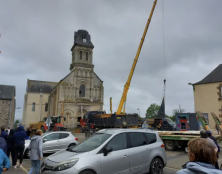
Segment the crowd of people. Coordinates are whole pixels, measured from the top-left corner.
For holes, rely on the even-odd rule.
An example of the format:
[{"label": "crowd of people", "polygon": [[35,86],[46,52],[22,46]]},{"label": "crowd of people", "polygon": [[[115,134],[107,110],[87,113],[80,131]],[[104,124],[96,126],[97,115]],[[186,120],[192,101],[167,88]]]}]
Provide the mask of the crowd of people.
[{"label": "crowd of people", "polygon": [[200,138],[195,138],[189,141],[188,144],[188,154],[189,162],[182,166],[183,169],[178,171],[177,174],[222,174],[222,170],[219,169],[218,161],[220,149],[220,147],[217,142],[217,141],[215,137],[214,138],[211,131],[201,130],[200,133]]},{"label": "crowd of people", "polygon": [[[8,170],[11,166],[12,165],[15,169],[18,168],[22,167],[23,155],[25,147],[25,140],[30,139],[30,136],[31,132],[29,128],[25,131],[24,127],[20,126],[14,130],[9,128],[7,129],[3,126],[1,127],[0,138],[0,174],[3,172]],[[42,140],[41,135],[42,137],[42,132],[41,130],[37,130],[31,139],[30,143],[28,148],[30,149],[30,157],[32,164],[29,174],[39,174],[40,170],[40,161],[43,156],[42,149]],[[12,162],[10,162],[10,155],[11,157]],[[19,159],[19,163],[17,163],[18,158]]]}]

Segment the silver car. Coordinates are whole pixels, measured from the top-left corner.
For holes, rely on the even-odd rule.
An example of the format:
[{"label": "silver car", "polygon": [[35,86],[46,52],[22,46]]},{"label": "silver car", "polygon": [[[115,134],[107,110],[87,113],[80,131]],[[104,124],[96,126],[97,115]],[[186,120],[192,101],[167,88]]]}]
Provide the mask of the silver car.
[{"label": "silver car", "polygon": [[167,162],[165,147],[162,141],[157,132],[151,130],[139,129],[105,129],[99,131],[95,134],[80,144],[74,147],[64,150],[58,152],[50,156],[42,163],[41,168],[42,173],[47,174],[118,174],[141,174],[149,172],[152,174],[162,174],[164,168]]},{"label": "silver car", "polygon": [[[53,132],[45,133],[42,135],[43,143],[43,153],[52,153],[65,149],[72,147],[73,147],[78,144],[78,138],[74,136],[71,132],[63,131],[56,131],[58,132]],[[25,148],[24,153],[25,157],[30,157],[29,149],[28,148],[30,141],[31,140],[26,140],[25,143]]]}]

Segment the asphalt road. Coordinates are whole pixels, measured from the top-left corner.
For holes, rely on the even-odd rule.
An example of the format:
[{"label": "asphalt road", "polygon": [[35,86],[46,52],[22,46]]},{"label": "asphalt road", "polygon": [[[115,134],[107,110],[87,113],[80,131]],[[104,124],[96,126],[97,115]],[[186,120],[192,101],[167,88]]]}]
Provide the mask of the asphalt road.
[{"label": "asphalt road", "polygon": [[[167,165],[164,169],[164,174],[175,174],[176,172],[177,171],[181,169],[183,164],[184,164],[188,161],[188,157],[187,153],[184,152],[186,151],[180,150],[178,151],[166,151],[167,157]],[[24,159],[23,163],[23,167],[28,171],[29,171],[31,164],[30,160],[28,159]],[[75,136],[79,138],[79,142],[81,142],[85,139],[84,134],[78,133],[76,133]],[[219,167],[222,163],[222,155],[220,155],[221,157],[219,159]],[[43,160],[48,156],[51,154],[44,154],[44,158]],[[222,144],[219,145],[222,147]]]}]

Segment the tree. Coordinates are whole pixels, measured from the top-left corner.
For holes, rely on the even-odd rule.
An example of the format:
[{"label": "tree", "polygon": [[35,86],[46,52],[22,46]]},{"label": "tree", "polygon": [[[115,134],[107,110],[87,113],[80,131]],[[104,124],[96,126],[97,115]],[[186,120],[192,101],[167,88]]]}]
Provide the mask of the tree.
[{"label": "tree", "polygon": [[160,108],[160,106],[154,103],[150,105],[146,112],[146,118],[152,118],[156,117]]},{"label": "tree", "polygon": [[16,120],[14,123],[13,128],[14,126],[14,129],[18,127],[16,126],[20,123],[19,120]]},{"label": "tree", "polygon": [[185,109],[182,109],[180,106],[179,104],[179,109],[175,109],[172,111],[173,113],[174,118],[176,114],[180,113],[184,113],[185,111]]}]

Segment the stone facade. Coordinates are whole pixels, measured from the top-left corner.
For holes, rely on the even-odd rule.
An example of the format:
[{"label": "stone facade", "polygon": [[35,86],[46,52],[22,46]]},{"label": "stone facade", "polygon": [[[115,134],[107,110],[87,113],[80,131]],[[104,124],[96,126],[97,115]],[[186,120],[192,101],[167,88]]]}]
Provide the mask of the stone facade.
[{"label": "stone facade", "polygon": [[90,36],[87,31],[83,30],[78,30],[80,31],[75,32],[74,39],[74,44],[71,49],[72,55],[72,61],[70,67],[70,72],[57,86],[50,95],[49,99],[50,107],[50,115],[61,115],[63,107],[63,115],[67,118],[64,124],[68,127],[75,127],[78,122],[88,111],[103,110],[103,102],[104,94],[103,81],[98,77],[94,71],[93,58],[93,49],[94,47],[91,41]]},{"label": "stone facade", "polygon": [[[76,126],[83,115],[87,113],[88,111],[103,110],[103,102],[104,94],[103,81],[98,77],[94,71],[93,58],[93,49],[94,47],[91,41],[91,38],[88,32],[84,30],[78,30],[74,35],[74,43],[71,49],[72,54],[72,58],[70,66],[70,73],[65,77],[58,83],[51,89],[44,93],[45,97],[48,95],[48,101],[49,111],[48,111],[51,116],[57,116],[62,115],[66,117],[66,121],[62,123],[67,127],[76,127]],[[39,114],[35,115],[31,111],[31,105],[33,102],[37,104],[39,103],[40,94],[39,90],[42,85],[36,84],[31,91],[27,91],[24,102],[23,124],[30,124],[31,120],[33,124],[33,122],[39,121]],[[47,112],[42,114],[46,116]]]},{"label": "stone facade", "polygon": [[4,85],[0,85],[0,127],[2,126],[9,127],[7,126],[11,127],[13,126],[15,117],[15,87],[13,86]]},{"label": "stone facade", "polygon": [[26,92],[24,98],[23,112],[22,123],[25,127],[29,127],[29,124],[32,123],[36,123],[43,119],[43,118],[47,116],[49,103],[48,105],[48,99],[49,95],[57,84],[57,82],[38,81],[34,80],[29,80],[28,78],[27,83],[27,87]]}]

